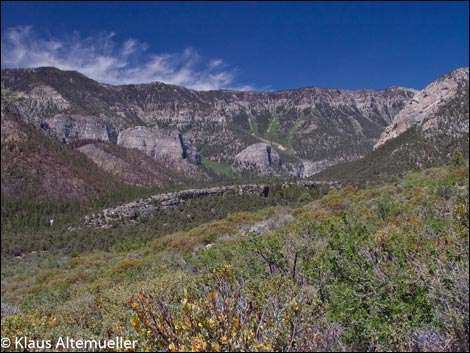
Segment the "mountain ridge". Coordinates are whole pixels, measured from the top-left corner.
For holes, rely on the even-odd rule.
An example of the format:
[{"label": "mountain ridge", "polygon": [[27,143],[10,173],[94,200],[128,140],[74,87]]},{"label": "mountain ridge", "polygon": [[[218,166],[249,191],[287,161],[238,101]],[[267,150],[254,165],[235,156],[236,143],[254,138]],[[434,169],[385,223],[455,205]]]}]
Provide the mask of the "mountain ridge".
[{"label": "mountain ridge", "polygon": [[[228,88],[201,90],[186,87],[160,81],[151,81],[143,83],[114,84],[106,83],[95,80],[76,70],[65,70],[52,66],[38,66],[40,67],[28,68],[5,68],[1,69],[2,73],[8,71],[15,71],[34,72],[38,70],[49,70],[76,74],[105,86],[114,87],[141,86],[162,84],[161,85],[174,87],[196,92],[226,92],[233,93],[231,92],[240,93],[238,92],[247,93],[279,93],[311,89],[332,90],[338,90],[354,92],[357,91],[375,91],[373,92],[383,91],[396,88],[414,91],[419,91],[419,89],[408,87],[393,85],[378,89],[363,88],[355,89],[346,89],[331,87],[326,87],[311,85],[300,87],[275,90],[240,90]],[[465,68],[459,68],[451,71],[461,70]]]},{"label": "mountain ridge", "polygon": [[[414,90],[395,87],[379,91],[365,90],[356,91],[332,89],[311,88],[274,92],[197,91],[161,83],[115,86],[98,83],[81,74],[49,68],[2,70],[2,86],[18,95],[18,103],[36,126],[44,125],[55,119],[63,126],[73,124],[74,116],[81,116],[84,124],[106,127],[110,140],[122,130],[134,126],[144,126],[179,130],[186,141],[201,151],[204,158],[231,165],[237,155],[250,145],[268,140],[279,148],[284,148],[285,154],[297,161],[306,160],[321,165],[334,163],[338,161],[356,159],[369,151],[383,129],[401,108],[407,99],[414,95]],[[53,127],[58,138],[67,138],[65,130]]]},{"label": "mountain ridge", "polygon": [[[420,90],[406,106],[403,110],[398,113],[390,124],[383,132],[379,140],[374,146],[374,150],[387,141],[398,136],[413,125],[429,124],[422,127],[426,130],[429,126],[438,123],[429,121],[428,117],[433,114],[443,105],[454,96],[461,87],[459,87],[463,81],[468,82],[469,76],[469,68],[459,68],[448,73],[427,85],[424,89]],[[465,129],[468,130],[468,124]]]},{"label": "mountain ridge", "polygon": [[[456,153],[461,155],[464,160],[469,160],[469,103],[470,95],[469,72],[468,68],[462,68],[451,72],[434,81],[412,98],[406,108],[403,109],[383,132],[381,140],[374,146],[374,150],[363,158],[343,164],[338,164],[326,169],[314,176],[320,179],[353,182],[357,184],[363,184],[369,181],[377,182],[392,176],[403,176],[407,171],[445,165],[448,165],[452,156]],[[431,102],[431,107],[428,111],[416,109],[416,96],[426,98],[430,96],[429,88],[434,89],[443,83],[456,79],[453,93],[448,95],[449,87],[444,87],[445,94],[437,94]],[[417,112],[415,116],[405,114],[409,105],[413,112]]]},{"label": "mountain ridge", "polygon": [[[98,82],[76,71],[63,71],[52,67],[34,69],[2,69],[2,98],[16,106],[23,120],[65,144],[81,146],[76,151],[87,155],[98,165],[110,170],[126,163],[119,161],[119,148],[110,148],[116,143],[164,163],[166,169],[173,165],[181,176],[205,179],[197,167],[202,163],[203,170],[212,175],[215,170],[229,170],[245,177],[308,177],[343,162],[351,162],[369,155],[386,130],[406,111],[416,95],[423,95],[426,89],[419,91],[395,86],[379,90],[353,90],[311,87],[277,92],[233,91],[233,90],[199,91],[159,82],[115,86]],[[145,184],[149,181],[128,173],[113,173],[128,182]],[[430,86],[465,69],[457,69],[430,83]],[[450,100],[457,91],[447,92]],[[108,154],[112,150],[117,159]]]}]

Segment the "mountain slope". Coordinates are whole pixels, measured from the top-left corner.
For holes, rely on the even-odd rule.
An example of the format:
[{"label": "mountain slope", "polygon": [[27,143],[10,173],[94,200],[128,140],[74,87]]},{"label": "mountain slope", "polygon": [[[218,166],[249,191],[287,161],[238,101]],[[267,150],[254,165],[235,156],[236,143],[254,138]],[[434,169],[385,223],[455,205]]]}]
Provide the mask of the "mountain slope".
[{"label": "mountain slope", "polygon": [[97,195],[111,191],[116,186],[117,180],[113,178],[80,153],[74,151],[67,146],[61,144],[25,123],[20,117],[19,112],[2,100],[1,125],[1,190],[3,195],[36,199],[79,199],[84,198],[86,194],[91,193]]},{"label": "mountain slope", "polygon": [[[363,183],[367,181],[377,181],[382,178],[387,178],[393,175],[402,175],[410,170],[426,168],[447,164],[454,150],[460,151],[465,159],[469,159],[469,68],[456,70],[438,79],[417,94],[399,114],[384,132],[381,139],[372,152],[363,158],[352,162],[337,165],[327,169],[315,175],[315,178],[348,182]],[[430,95],[433,91],[435,96],[432,104],[423,109],[416,107],[416,99]],[[452,94],[448,93],[451,88]]]},{"label": "mountain slope", "polygon": [[18,98],[17,104],[30,118],[32,123],[47,130],[61,140],[80,139],[97,139],[116,142],[121,131],[139,126],[179,131],[186,144],[194,146],[204,158],[231,165],[238,154],[251,145],[262,142],[270,142],[285,162],[303,163],[307,175],[339,162],[357,159],[370,151],[384,129],[414,94],[414,90],[396,87],[379,91],[365,90],[353,91],[332,89],[310,88],[277,92],[196,91],[157,82],[139,85],[112,86],[95,82],[76,72],[63,71],[53,68],[2,70],[2,87],[14,93]]},{"label": "mountain slope", "polygon": [[207,180],[203,172],[194,165],[179,163],[175,163],[173,159],[163,156],[157,158],[153,158],[142,153],[135,149],[126,148],[116,144],[108,143],[99,141],[95,141],[76,148],[77,150],[86,155],[101,168],[116,176],[120,180],[129,184],[138,185],[166,187],[172,184],[188,183]]},{"label": "mountain slope", "polygon": [[[232,171],[244,176],[310,176],[331,166],[338,166],[319,176],[340,178],[348,165],[362,181],[369,175],[399,174],[409,169],[435,165],[447,160],[451,151],[456,147],[466,155],[468,148],[468,68],[456,70],[438,79],[420,91],[396,87],[378,91],[364,90],[354,91],[312,88],[276,92],[196,91],[157,82],[139,85],[110,86],[95,82],[78,73],[62,71],[54,68],[2,70],[2,95],[7,92],[15,97],[17,106],[25,112],[23,119],[63,142],[72,144],[90,140],[106,142],[136,149],[168,166],[171,161],[180,176],[201,180],[205,177],[195,165],[202,164],[206,171],[209,164],[215,170],[227,170],[230,166]],[[99,151],[97,145],[80,148],[102,167],[118,166],[136,171],[134,176],[124,172],[133,183],[148,184],[148,179],[136,168],[129,168],[117,161],[127,153],[115,146],[113,155]],[[273,166],[266,144],[279,162]],[[355,164],[337,165],[363,158]],[[391,146],[381,148],[392,140]]]},{"label": "mountain slope", "polygon": [[113,193],[127,184],[165,187],[171,184],[205,179],[204,174],[195,167],[192,174],[185,170],[179,170],[171,163],[161,158],[157,160],[139,152],[109,143],[96,141],[81,141],[84,145],[74,150],[76,146],[63,144],[24,121],[25,114],[2,98],[1,121],[1,188],[2,196],[34,200],[45,199],[54,200],[75,199],[88,204],[90,199]]},{"label": "mountain slope", "polygon": [[[468,231],[468,168],[448,170],[439,168],[407,176],[406,180],[367,189],[348,188],[333,190],[322,198],[300,207],[272,207],[254,212],[234,212],[218,220],[163,234],[159,230],[142,224],[126,228],[90,229],[56,233],[52,239],[68,245],[62,252],[57,249],[57,242],[51,241],[52,251],[20,253],[21,256],[8,256],[8,247],[2,234],[2,337],[27,336],[34,332],[35,339],[56,341],[65,331],[73,340],[91,336],[114,340],[116,336],[137,340],[136,351],[241,351],[305,351],[309,352],[352,351],[468,351],[469,295],[468,278],[469,254]],[[109,251],[99,251],[107,239],[126,234],[128,241],[118,244]],[[73,254],[72,250],[80,243],[91,249],[90,253]],[[32,244],[36,250],[40,243],[25,237],[22,246]],[[234,207],[233,203],[221,203],[218,210]],[[188,218],[176,210],[173,217]],[[147,235],[147,242],[136,241],[142,235]]]},{"label": "mountain slope", "polygon": [[385,142],[398,136],[412,126],[419,126],[423,132],[430,130],[428,134],[432,135],[434,130],[447,129],[446,133],[450,136],[455,136],[467,132],[469,128],[468,119],[461,115],[459,110],[464,109],[466,103],[468,108],[468,94],[465,98],[465,91],[468,92],[469,68],[462,68],[452,71],[445,75],[434,81],[416,94],[396,116],[382,134],[374,148],[377,148],[385,143]]}]

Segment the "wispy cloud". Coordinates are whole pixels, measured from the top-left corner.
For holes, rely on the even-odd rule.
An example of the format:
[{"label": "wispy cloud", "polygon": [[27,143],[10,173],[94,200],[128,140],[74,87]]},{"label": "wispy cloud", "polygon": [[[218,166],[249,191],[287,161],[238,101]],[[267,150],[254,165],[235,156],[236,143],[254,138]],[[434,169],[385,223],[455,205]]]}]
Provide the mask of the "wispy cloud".
[{"label": "wispy cloud", "polygon": [[115,84],[145,83],[155,81],[178,85],[199,90],[225,89],[248,90],[254,89],[249,85],[241,85],[236,83],[236,70],[217,58],[211,59],[203,58],[194,48],[187,48],[180,52],[174,53],[154,53],[146,43],[130,38],[122,42],[116,41],[116,34],[112,32],[105,32],[84,38],[77,32],[67,36],[59,38],[45,37],[35,32],[32,26],[19,26],[6,29],[1,36],[1,68],[28,68],[46,66],[52,66],[65,70],[76,70],[91,78],[104,83]]}]

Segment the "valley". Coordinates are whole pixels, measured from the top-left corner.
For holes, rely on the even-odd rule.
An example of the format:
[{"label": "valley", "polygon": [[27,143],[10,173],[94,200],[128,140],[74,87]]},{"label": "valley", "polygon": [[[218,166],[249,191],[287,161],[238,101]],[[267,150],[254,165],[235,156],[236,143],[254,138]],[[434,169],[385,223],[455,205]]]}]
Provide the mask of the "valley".
[{"label": "valley", "polygon": [[201,91],[160,83],[115,86],[97,82],[79,73],[46,67],[2,70],[1,148],[2,236],[2,337],[27,337],[54,342],[60,337],[135,340],[140,351],[468,351],[469,109],[469,68],[453,70],[419,91],[396,86],[378,91],[311,88],[275,92]]},{"label": "valley", "polygon": [[[468,341],[462,338],[468,324],[468,167],[431,168],[388,184],[360,189],[349,187],[333,190],[319,199],[302,194],[292,199],[294,203],[279,199],[278,205],[254,210],[255,201],[267,198],[229,199],[222,203],[193,203],[165,218],[163,213],[157,213],[142,223],[111,228],[65,231],[44,230],[31,239],[31,230],[21,238],[23,244],[36,239],[32,248],[14,256],[8,254],[4,232],[2,230],[2,336],[24,335],[54,342],[61,336],[86,337],[121,337],[138,341],[137,350],[252,350],[256,351],[289,350],[292,338],[307,351],[364,350],[373,345],[378,350],[468,350]],[[187,214],[199,211],[200,225],[182,225]],[[44,245],[45,233],[53,236],[49,247],[37,248]],[[231,213],[217,216],[211,213],[224,207]],[[166,233],[159,230],[157,224],[169,223]],[[201,211],[211,214],[208,218],[201,217]]]}]

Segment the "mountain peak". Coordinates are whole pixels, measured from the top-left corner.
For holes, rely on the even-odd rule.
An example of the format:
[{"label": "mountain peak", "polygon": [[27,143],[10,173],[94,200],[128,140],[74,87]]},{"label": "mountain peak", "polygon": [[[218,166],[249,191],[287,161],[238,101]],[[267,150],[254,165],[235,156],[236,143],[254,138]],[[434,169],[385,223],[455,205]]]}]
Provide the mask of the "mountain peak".
[{"label": "mountain peak", "polygon": [[[385,128],[416,95],[416,90],[393,86],[383,90],[355,90],[327,89],[314,87],[278,92],[239,92],[223,90],[211,91],[197,91],[158,82],[143,84],[115,86],[102,84],[74,71],[64,71],[50,67],[32,69],[2,70],[2,86],[6,89],[5,94],[12,95],[23,114],[25,120],[67,144],[93,139],[115,144],[125,133],[132,134],[141,127],[155,129],[155,137],[133,141],[133,146],[152,157],[157,155],[154,150],[163,146],[154,142],[162,136],[157,130],[177,131],[181,132],[181,147],[184,151],[192,145],[199,162],[205,160],[220,164],[221,168],[237,170],[234,164],[241,156],[244,164],[262,165],[261,158],[266,162],[267,150],[263,143],[273,146],[270,166],[261,173],[279,176],[288,174],[308,176],[334,164],[355,160],[369,153]],[[250,150],[249,146],[258,146],[259,161],[251,161],[241,152]],[[465,73],[465,69],[457,71],[442,80],[456,83]],[[277,152],[282,163],[271,172]],[[437,95],[427,92],[429,106]],[[173,140],[173,150],[180,146]]]},{"label": "mountain peak", "polygon": [[374,147],[376,149],[387,141],[391,139],[395,138],[413,126],[423,126],[425,130],[430,126],[438,124],[435,120],[440,116],[435,114],[439,109],[455,97],[459,90],[466,89],[461,87],[466,85],[468,91],[469,67],[454,70],[444,75],[432,82],[423,89],[419,91],[406,103],[404,108],[397,114],[393,120],[387,127]]}]

